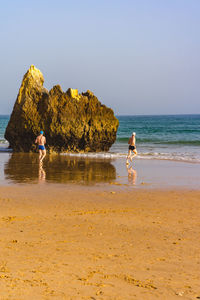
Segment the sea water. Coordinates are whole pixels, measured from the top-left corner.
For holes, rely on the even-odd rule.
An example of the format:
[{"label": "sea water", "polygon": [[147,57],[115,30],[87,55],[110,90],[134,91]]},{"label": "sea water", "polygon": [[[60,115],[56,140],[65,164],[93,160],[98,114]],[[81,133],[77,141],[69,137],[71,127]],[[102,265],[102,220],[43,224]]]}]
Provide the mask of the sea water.
[{"label": "sea water", "polygon": [[[125,157],[128,149],[128,140],[132,133],[132,132],[136,132],[136,144],[138,152],[138,158],[143,159],[159,159],[200,163],[200,115],[167,115],[151,116],[117,116],[119,123],[116,141],[107,153],[99,153],[75,154],[80,157],[109,158]],[[4,137],[5,130],[9,120],[9,116],[1,115],[0,118],[0,151],[7,151],[8,143]]]},{"label": "sea water", "polygon": [[200,162],[200,115],[162,115],[158,116],[119,116],[119,126],[116,143],[112,146],[111,151],[118,153],[126,153],[128,140],[133,131],[136,132],[136,142],[139,158],[154,159],[159,159],[194,162]]}]

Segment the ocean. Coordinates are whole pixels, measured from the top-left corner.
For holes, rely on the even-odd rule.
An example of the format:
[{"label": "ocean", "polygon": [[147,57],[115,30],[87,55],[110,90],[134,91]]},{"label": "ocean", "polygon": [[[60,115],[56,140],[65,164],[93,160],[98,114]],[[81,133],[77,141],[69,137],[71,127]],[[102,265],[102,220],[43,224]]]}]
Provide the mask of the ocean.
[{"label": "ocean", "polygon": [[[128,140],[134,130],[136,133],[136,144],[138,152],[138,159],[152,159],[167,160],[200,163],[200,115],[161,115],[153,116],[147,115],[149,116],[117,116],[119,122],[119,126],[117,134],[117,140],[111,148],[108,153],[100,153],[78,154],[77,156],[112,158],[125,157],[127,153],[128,145]],[[9,120],[9,116],[1,115],[0,118],[0,152],[8,151],[8,144],[4,137],[6,127]]]}]

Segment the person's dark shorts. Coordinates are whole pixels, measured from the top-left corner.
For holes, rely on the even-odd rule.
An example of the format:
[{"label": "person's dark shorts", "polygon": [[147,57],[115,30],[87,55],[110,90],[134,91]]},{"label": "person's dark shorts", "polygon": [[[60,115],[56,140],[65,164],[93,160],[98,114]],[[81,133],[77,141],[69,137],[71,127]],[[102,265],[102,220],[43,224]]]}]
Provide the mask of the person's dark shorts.
[{"label": "person's dark shorts", "polygon": [[133,150],[132,151],[136,149],[136,147],[135,146],[131,146],[130,144],[129,149],[129,150]]}]

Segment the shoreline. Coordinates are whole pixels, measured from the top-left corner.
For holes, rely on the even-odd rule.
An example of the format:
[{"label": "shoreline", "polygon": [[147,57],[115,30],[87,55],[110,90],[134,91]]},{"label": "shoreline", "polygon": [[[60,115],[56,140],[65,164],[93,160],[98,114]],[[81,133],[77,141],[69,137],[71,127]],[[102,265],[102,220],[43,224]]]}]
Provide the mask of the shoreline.
[{"label": "shoreline", "polygon": [[200,175],[200,164],[160,160],[137,159],[127,167],[124,159],[107,159],[76,157],[72,157],[65,155],[47,155],[42,166],[38,165],[38,154],[14,153],[0,153],[0,186],[20,184],[18,185],[31,184],[55,185],[57,184],[75,187],[76,186],[100,187],[124,189],[162,189],[177,189],[199,189]]},{"label": "shoreline", "polygon": [[[107,152],[67,152],[57,153],[51,152],[53,153],[46,153],[49,155],[60,155],[69,157],[73,158],[100,159],[98,160],[105,159],[126,159],[128,153],[124,152],[109,151]],[[187,163],[196,164],[200,164],[200,160],[199,159],[187,158],[185,157],[181,159],[179,153],[179,158],[175,156],[173,157],[169,155],[172,153],[162,153],[158,154],[158,156],[149,153],[148,154],[141,152],[139,152],[136,158],[138,160],[153,160],[174,162]],[[20,152],[13,152],[13,150],[9,148],[6,144],[0,144],[0,154],[4,154],[6,153],[13,154],[18,153],[20,154]],[[26,155],[29,154],[36,154],[36,152],[32,152],[28,153],[24,152],[26,153],[21,153]],[[117,146],[117,142],[111,147],[110,151],[111,150]],[[198,150],[198,146],[194,146],[197,148]],[[163,156],[167,154],[169,156]]]}]

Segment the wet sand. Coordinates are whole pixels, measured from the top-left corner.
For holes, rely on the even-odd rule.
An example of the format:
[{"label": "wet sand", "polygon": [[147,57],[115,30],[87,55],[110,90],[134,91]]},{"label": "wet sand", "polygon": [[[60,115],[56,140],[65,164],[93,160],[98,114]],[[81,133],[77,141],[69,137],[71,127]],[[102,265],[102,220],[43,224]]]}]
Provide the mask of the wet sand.
[{"label": "wet sand", "polygon": [[0,186],[0,248],[0,299],[26,300],[33,299],[85,299],[120,300],[135,299],[139,300],[158,299],[162,300],[185,299],[200,299],[200,291],[199,216],[200,212],[200,191],[180,190],[155,190],[151,189],[124,191],[100,188],[93,189],[70,186],[42,185],[13,186]]},{"label": "wet sand", "polygon": [[78,185],[86,186],[100,186],[110,188],[110,185],[121,186],[124,188],[131,187],[141,188],[145,187],[152,188],[177,188],[200,189],[200,164],[182,162],[170,161],[135,159],[134,162],[127,167],[125,158],[111,159],[107,158],[103,159],[97,158],[85,158],[80,156],[54,155],[47,155],[41,168],[38,162],[38,154],[8,153],[0,153],[0,185],[27,184],[36,184],[40,183],[44,184]]}]

